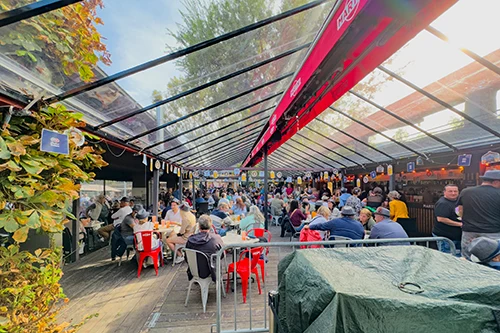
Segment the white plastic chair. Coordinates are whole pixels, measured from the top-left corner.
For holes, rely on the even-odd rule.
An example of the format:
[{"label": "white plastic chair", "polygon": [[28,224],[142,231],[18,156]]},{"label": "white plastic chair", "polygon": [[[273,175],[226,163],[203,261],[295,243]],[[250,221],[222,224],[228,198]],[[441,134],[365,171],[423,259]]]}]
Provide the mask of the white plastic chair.
[{"label": "white plastic chair", "polygon": [[181,249],[184,249],[185,248],[185,244],[175,244],[175,246],[173,256],[173,261],[172,266],[175,266],[175,262],[177,257],[177,251]]},{"label": "white plastic chair", "polygon": [[280,226],[278,225],[280,225],[279,220],[281,216],[277,216],[273,215],[272,218],[272,225]]},{"label": "white plastic chair", "polygon": [[[206,261],[207,268],[211,266],[211,262],[206,254],[197,250],[182,248],[189,266],[190,271],[193,277],[190,281],[185,302],[185,306],[187,306],[191,289],[193,283],[198,283],[201,289],[201,293],[203,309],[204,314],[206,311],[206,306],[208,298],[209,287],[212,280],[211,274],[205,278],[200,278],[198,269],[199,265],[198,260],[199,258],[197,254],[200,254]],[[226,297],[224,288],[221,280],[220,282],[224,298]]]}]

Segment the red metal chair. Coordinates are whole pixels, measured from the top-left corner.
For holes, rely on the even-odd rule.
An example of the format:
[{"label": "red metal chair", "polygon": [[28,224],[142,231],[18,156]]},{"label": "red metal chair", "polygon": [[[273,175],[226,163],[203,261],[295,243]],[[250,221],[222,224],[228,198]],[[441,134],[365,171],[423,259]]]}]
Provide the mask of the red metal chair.
[{"label": "red metal chair", "polygon": [[[259,238],[263,237],[268,241],[266,242],[271,242],[272,236],[272,234],[267,230],[263,228],[253,228],[248,231],[248,235],[251,232],[253,232],[253,236]],[[262,281],[265,282],[265,258],[260,258],[258,262],[259,267],[260,266]],[[266,250],[265,255],[269,255],[269,249],[267,246]]]},{"label": "red metal chair", "polygon": [[[250,250],[246,250],[240,253],[240,260],[235,263],[231,263],[228,268],[227,276],[226,289],[226,293],[229,292],[230,280],[230,274],[236,272],[241,278],[242,285],[243,303],[246,303],[246,299],[248,286],[248,281],[251,274],[254,274],[256,277],[259,293],[260,294],[262,293],[260,284],[260,280],[258,271],[256,267],[263,251],[263,247],[258,247]],[[249,253],[251,253],[251,259],[245,256]],[[235,276],[232,278],[236,278]]]},{"label": "red metal chair", "polygon": [[[141,231],[134,234],[134,243],[137,250],[136,255],[139,254],[138,271],[138,277],[139,279],[143,264],[144,260],[148,257],[152,258],[156,275],[158,275],[158,261],[160,260],[162,267],[163,265],[163,261],[161,257],[162,256],[161,245],[154,249],[152,249],[152,242],[154,231]],[[139,251],[138,244],[142,244],[143,250]]]}]

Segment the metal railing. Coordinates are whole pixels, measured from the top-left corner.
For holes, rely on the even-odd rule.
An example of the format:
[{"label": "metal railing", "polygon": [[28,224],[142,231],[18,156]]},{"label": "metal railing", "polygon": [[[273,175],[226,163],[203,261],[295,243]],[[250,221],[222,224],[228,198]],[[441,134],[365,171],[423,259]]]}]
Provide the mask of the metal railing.
[{"label": "metal railing", "polygon": [[[443,237],[424,237],[418,238],[378,239],[301,242],[252,243],[254,244],[245,243],[226,245],[216,254],[215,262],[216,262],[217,279],[216,288],[216,303],[217,307],[216,318],[216,322],[212,327],[212,331],[219,333],[249,333],[270,332],[268,320],[268,300],[267,290],[277,290],[277,280],[275,285],[269,284],[268,278],[263,284],[262,295],[258,295],[257,302],[252,302],[252,274],[249,275],[248,284],[247,303],[245,306],[238,302],[237,265],[233,265],[231,272],[233,276],[232,286],[234,299],[232,303],[232,322],[228,315],[223,315],[222,300],[222,286],[225,286],[223,279],[223,274],[227,274],[222,265],[226,258],[222,258],[224,254],[232,251],[233,263],[237,262],[241,253],[247,250],[250,254],[252,249],[259,248],[263,248],[263,253],[271,249],[275,249],[269,256],[275,262],[275,268],[283,256],[293,252],[297,248],[309,248],[314,245],[318,245],[329,248],[350,248],[354,249],[359,247],[383,245],[396,245],[393,243],[410,243],[410,245],[421,245],[429,248],[431,243],[436,243],[440,241],[444,241],[448,243],[450,247],[450,254],[454,256],[456,252],[455,244],[450,239]],[[238,320],[242,311],[248,311],[248,316],[244,316],[247,320]],[[254,320],[251,318],[257,314],[263,314],[263,320]],[[251,255],[244,261],[249,263],[248,271],[251,271]],[[267,256],[264,256],[264,260],[260,261],[264,266],[264,272],[267,266],[266,260]],[[231,323],[231,330],[226,328]],[[257,267],[260,276],[260,267]],[[223,331],[223,325],[226,326]]]}]

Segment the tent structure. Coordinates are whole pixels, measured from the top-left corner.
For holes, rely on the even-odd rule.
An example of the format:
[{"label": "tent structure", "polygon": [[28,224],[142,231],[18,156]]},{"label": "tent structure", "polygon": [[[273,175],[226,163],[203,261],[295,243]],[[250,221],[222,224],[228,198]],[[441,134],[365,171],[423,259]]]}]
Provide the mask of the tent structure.
[{"label": "tent structure", "polygon": [[[428,159],[434,154],[500,143],[498,92],[500,88],[500,47],[498,39],[485,36],[499,29],[496,13],[500,9],[497,0],[485,0],[479,7],[474,0],[417,1],[409,0],[224,1],[220,0],[183,2],[169,1],[162,4],[139,6],[135,3],[121,3],[105,0],[103,9],[97,8],[95,14],[104,18],[97,21],[94,39],[107,45],[107,51],[96,49],[85,55],[86,59],[101,58],[90,68],[75,63],[77,70],[71,73],[72,54],[78,43],[64,17],[68,13],[82,15],[93,2],[44,0],[38,2],[11,0],[0,8],[0,98],[3,112],[9,112],[9,107],[36,109],[60,102],[68,108],[83,113],[87,131],[97,135],[111,143],[190,170],[261,166],[261,160],[269,155],[269,167],[314,170],[349,169],[416,156]],[[153,41],[158,33],[169,37],[168,46],[145,42],[139,53],[126,39],[143,38]],[[123,13],[133,13],[132,18],[149,18],[144,24],[124,21]],[[115,64],[109,66],[108,50]],[[168,29],[169,33],[154,31],[158,28]]]}]

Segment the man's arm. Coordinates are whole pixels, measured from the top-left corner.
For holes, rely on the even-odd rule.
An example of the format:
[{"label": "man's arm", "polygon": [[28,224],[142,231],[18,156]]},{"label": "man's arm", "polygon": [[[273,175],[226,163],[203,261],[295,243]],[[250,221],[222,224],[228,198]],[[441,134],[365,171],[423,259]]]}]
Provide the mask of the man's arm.
[{"label": "man's arm", "polygon": [[437,221],[448,225],[458,227],[462,227],[462,222],[460,222],[454,221],[448,218],[442,217],[437,216]]},{"label": "man's arm", "polygon": [[461,218],[463,215],[463,207],[464,206],[460,205],[456,207],[458,207],[458,214]]}]

